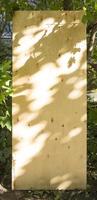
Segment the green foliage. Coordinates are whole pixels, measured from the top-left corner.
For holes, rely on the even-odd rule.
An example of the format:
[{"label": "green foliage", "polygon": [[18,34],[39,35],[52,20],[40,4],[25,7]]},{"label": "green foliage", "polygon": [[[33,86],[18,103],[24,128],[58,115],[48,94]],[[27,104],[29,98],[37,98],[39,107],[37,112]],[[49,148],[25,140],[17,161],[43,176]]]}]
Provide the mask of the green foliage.
[{"label": "green foliage", "polygon": [[12,17],[14,13],[14,11],[18,10],[22,10],[31,9],[31,7],[28,3],[27,0],[1,0],[0,3],[0,11],[1,13],[5,13],[5,14],[7,21],[13,20],[12,19]]},{"label": "green foliage", "polygon": [[[97,125],[97,106],[95,102],[94,103],[94,104],[90,102],[88,104],[88,123],[91,124],[91,123],[95,125]],[[89,99],[89,101],[90,101],[90,100]]]},{"label": "green foliage", "polygon": [[[0,57],[2,58],[0,64],[0,73],[1,77],[0,82],[0,125],[2,128],[6,127],[7,129],[11,131],[11,104],[12,88],[12,78],[11,65],[11,61],[9,57],[8,59],[8,54],[6,60],[4,60],[3,56],[5,56],[6,50],[5,53],[0,52]],[[5,50],[5,45],[4,48]]]},{"label": "green foliage", "polygon": [[1,40],[0,43],[0,179],[1,183],[6,183],[5,185],[8,183],[10,187],[11,171],[11,130],[12,124],[11,126],[12,116],[12,102],[11,98],[12,94],[12,78],[11,59],[11,49],[10,40],[9,42],[4,40]]},{"label": "green foliage", "polygon": [[92,58],[94,63],[96,63],[97,61],[97,44],[96,44],[93,50]]},{"label": "green foliage", "polygon": [[37,9],[44,10],[62,10],[63,8],[63,0],[52,0],[54,1],[50,0],[39,0],[37,4],[37,5],[36,9],[39,10]]},{"label": "green foliage", "polygon": [[87,86],[89,87],[87,87],[88,91],[90,91],[97,88],[97,71],[90,66],[88,66],[88,77],[87,75],[88,81]]},{"label": "green foliage", "polygon": [[79,0],[72,0],[72,4],[73,10],[82,10],[84,6],[85,2],[86,1],[81,0],[77,1]]},{"label": "green foliage", "polygon": [[83,7],[83,9],[85,12],[85,14],[83,18],[83,22],[85,22],[89,24],[94,23],[97,19],[97,0],[87,0]]},{"label": "green foliage", "polygon": [[5,186],[7,184],[9,184],[10,187],[11,172],[11,150],[12,152],[11,145],[11,136],[10,132],[6,129],[5,128],[1,129],[0,127],[0,180],[2,184],[3,182],[3,185],[5,181]]},{"label": "green foliage", "polygon": [[[10,142],[11,136],[8,135],[10,135],[8,130],[7,132],[6,129],[1,130],[1,127],[0,129],[0,162],[1,162],[5,163],[7,158],[8,158],[11,152],[11,140]],[[10,147],[10,152],[9,150]]]}]

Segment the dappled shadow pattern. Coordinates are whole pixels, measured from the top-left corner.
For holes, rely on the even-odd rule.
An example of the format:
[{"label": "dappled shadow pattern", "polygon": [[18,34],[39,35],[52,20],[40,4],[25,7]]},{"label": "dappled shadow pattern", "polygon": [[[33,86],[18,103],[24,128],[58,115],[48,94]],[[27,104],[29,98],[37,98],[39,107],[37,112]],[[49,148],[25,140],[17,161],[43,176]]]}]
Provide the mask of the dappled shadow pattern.
[{"label": "dappled shadow pattern", "polygon": [[[14,189],[62,189],[85,188],[86,184],[86,116],[85,118],[86,110],[86,52],[85,29],[84,25],[80,22],[82,14],[81,12],[42,12],[39,11],[35,12],[16,12],[14,19],[13,52],[14,56],[13,63],[13,87],[14,91],[13,100],[13,160],[15,160],[13,167],[14,174],[12,178],[15,178],[14,185]],[[24,22],[23,18],[27,19]]]}]

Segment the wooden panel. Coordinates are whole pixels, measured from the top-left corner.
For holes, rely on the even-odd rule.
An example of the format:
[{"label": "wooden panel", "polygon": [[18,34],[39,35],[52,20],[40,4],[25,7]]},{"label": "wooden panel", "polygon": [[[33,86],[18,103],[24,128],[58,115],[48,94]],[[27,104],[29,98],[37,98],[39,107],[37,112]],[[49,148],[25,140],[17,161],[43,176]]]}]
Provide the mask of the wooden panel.
[{"label": "wooden panel", "polygon": [[12,143],[13,153],[13,171],[12,175],[13,189],[80,189],[78,188],[85,189],[86,185],[86,131],[87,133],[86,118],[87,109],[86,100],[86,50],[86,27],[81,21],[83,13],[82,11],[68,11],[64,12],[60,11],[16,11],[13,20],[13,92],[13,127]]}]

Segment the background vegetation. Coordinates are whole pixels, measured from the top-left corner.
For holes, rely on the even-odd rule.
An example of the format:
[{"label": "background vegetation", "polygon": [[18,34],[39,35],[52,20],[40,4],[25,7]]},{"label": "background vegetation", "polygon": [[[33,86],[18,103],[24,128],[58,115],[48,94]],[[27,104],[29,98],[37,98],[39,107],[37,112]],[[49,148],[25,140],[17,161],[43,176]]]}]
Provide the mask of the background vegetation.
[{"label": "background vegetation", "polygon": [[[62,200],[75,199],[83,199],[97,200],[97,0],[52,0],[54,1],[48,0],[1,0],[0,3],[0,194],[0,199],[21,199],[28,200],[32,199],[59,200],[64,199]],[[11,38],[3,39],[5,38],[4,34],[9,31],[11,37],[11,23],[13,15],[15,10],[84,10],[83,23],[87,23],[87,52],[88,74],[87,99],[88,105],[88,140],[87,138],[88,144],[88,182],[86,191],[25,191],[21,191],[11,192],[11,130],[12,126],[11,122],[12,112],[11,110],[12,106],[12,68],[11,59],[12,53]],[[7,188],[8,192],[5,192]]]}]

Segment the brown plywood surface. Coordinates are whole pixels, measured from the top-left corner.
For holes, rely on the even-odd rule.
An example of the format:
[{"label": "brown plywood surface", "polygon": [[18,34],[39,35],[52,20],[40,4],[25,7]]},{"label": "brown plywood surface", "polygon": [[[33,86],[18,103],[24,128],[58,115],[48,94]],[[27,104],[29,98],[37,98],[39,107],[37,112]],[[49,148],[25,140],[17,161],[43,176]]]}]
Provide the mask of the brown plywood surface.
[{"label": "brown plywood surface", "polygon": [[87,82],[86,71],[86,27],[81,21],[83,13],[82,11],[21,11],[16,11],[13,20],[13,87],[12,110],[13,120],[12,147],[13,151],[12,180],[13,189],[80,189],[86,189],[86,136],[87,131],[86,118],[87,107],[86,102],[86,86]]}]

